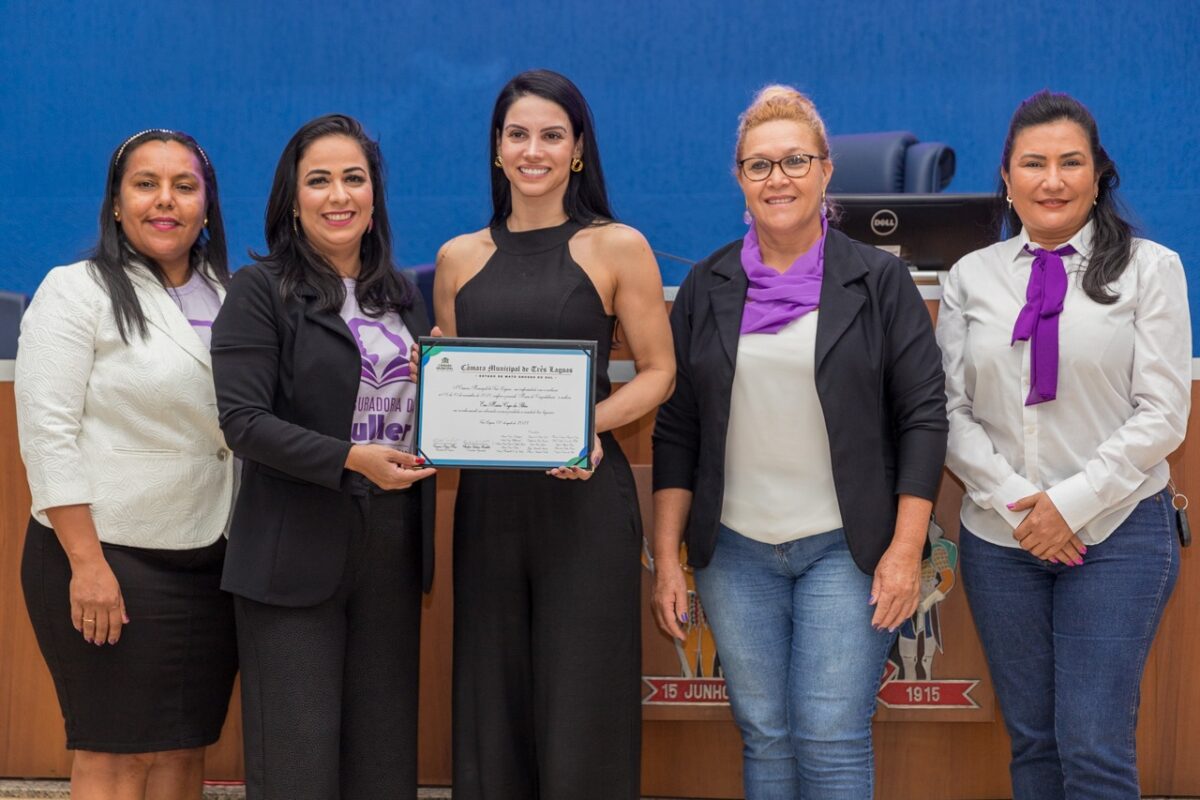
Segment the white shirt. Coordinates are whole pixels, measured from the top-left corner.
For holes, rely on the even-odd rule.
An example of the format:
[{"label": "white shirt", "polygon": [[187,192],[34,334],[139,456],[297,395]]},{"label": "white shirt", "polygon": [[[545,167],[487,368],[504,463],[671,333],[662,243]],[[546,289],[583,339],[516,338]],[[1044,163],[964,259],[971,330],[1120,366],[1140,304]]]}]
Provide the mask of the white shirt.
[{"label": "white shirt", "polygon": [[148,324],[145,338],[132,331],[127,344],[120,338],[108,294],[84,262],[50,270],[22,318],[16,363],[15,388],[19,442],[32,496],[32,514],[42,525],[50,525],[45,509],[87,503],[100,541],[114,544],[173,550],[197,548],[214,543],[226,530],[234,488],[233,461],[219,426],[209,351],[160,283],[141,267],[128,271]]},{"label": "white shirt", "polygon": [[1063,258],[1069,282],[1059,323],[1058,399],[1031,406],[1024,405],[1030,386],[1030,342],[1011,342],[1013,325],[1023,304],[1034,257],[1023,249],[1030,242],[1026,233],[967,255],[953,267],[945,284],[936,328],[947,379],[949,430],[947,465],[968,489],[960,512],[967,529],[999,546],[1019,546],[1011,534],[1027,512],[1011,512],[1005,505],[1044,490],[1072,529],[1087,546],[1104,541],[1140,501],[1162,489],[1170,478],[1166,457],[1183,442],[1189,410],[1191,383],[1191,332],[1184,272],[1177,254],[1153,242],[1134,238],[1131,262],[1109,289],[1120,296],[1111,306],[1094,302],[1082,289],[1082,269],[1091,250],[1093,230],[1091,221],[1069,241],[1078,253]]},{"label": "white shirt", "polygon": [[361,310],[355,294],[357,280],[344,277],[345,297],[340,313],[359,349],[361,363],[360,381],[349,439],[356,444],[382,444],[410,453],[414,450],[414,431],[416,396],[416,384],[410,379],[409,356],[414,339],[396,311],[390,311],[378,317],[370,317]]},{"label": "white shirt", "polygon": [[747,537],[774,545],[843,527],[832,474],[829,439],[815,382],[815,339],[819,312],[813,311],[794,320],[775,334],[742,334],[739,341],[726,440],[725,479],[721,523]]}]

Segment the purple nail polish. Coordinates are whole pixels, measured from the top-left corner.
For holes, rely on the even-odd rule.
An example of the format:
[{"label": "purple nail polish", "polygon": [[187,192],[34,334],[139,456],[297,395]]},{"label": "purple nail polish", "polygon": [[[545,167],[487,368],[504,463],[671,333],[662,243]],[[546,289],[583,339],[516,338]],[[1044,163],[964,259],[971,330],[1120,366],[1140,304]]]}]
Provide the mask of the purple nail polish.
[{"label": "purple nail polish", "polygon": [[1010,503],[1006,504],[1006,506],[1009,510],[1013,510],[1013,509],[1015,505],[1015,501],[1014,503]]},{"label": "purple nail polish", "polygon": [[684,623],[686,624],[688,622],[689,618],[688,614],[684,611],[680,616],[680,620]]},{"label": "purple nail polish", "polygon": [[876,601],[876,596],[872,594],[872,595],[869,596],[868,603],[873,605]]}]

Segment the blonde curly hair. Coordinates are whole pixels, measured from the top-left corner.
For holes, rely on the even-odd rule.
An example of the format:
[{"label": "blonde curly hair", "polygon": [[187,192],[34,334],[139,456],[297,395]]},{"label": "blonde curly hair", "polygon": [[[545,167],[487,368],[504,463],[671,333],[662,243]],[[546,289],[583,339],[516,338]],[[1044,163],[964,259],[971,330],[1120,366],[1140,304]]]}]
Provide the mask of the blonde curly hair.
[{"label": "blonde curly hair", "polygon": [[762,88],[739,117],[734,161],[740,159],[745,138],[749,130],[762,124],[778,120],[790,120],[809,128],[817,138],[820,151],[817,155],[829,157],[829,142],[824,122],[812,101],[804,94],[792,86],[773,84]]}]

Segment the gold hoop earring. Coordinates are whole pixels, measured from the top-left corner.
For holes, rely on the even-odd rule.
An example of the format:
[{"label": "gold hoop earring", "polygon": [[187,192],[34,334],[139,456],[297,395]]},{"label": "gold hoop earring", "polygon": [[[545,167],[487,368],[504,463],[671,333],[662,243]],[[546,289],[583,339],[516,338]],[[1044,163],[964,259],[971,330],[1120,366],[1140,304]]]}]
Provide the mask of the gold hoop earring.
[{"label": "gold hoop earring", "polygon": [[298,210],[293,209],[293,213],[292,224],[294,232],[297,237],[299,236],[298,224],[299,214]]},{"label": "gold hoop earring", "polygon": [[584,165],[582,159],[578,157],[572,159],[570,166],[570,170],[575,173],[579,173],[583,171]]},{"label": "gold hoop earring", "polygon": [[493,164],[496,168],[503,168],[503,163],[500,156],[496,154]]}]

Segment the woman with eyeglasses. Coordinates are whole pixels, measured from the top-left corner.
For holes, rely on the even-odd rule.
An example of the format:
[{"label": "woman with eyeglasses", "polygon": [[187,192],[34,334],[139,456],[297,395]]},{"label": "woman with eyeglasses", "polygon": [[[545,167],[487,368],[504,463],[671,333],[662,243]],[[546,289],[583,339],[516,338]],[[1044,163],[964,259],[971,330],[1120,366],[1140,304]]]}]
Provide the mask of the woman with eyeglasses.
[{"label": "woman with eyeglasses", "polygon": [[[599,434],[590,469],[560,467],[547,473],[464,469],[456,498],[454,565],[454,793],[456,800],[637,800],[640,780],[640,518],[631,470],[611,431],[648,414],[670,393],[674,369],[660,275],[649,245],[638,232],[612,220],[590,108],[577,87],[568,78],[544,69],[519,74],[502,87],[493,109],[491,135],[493,216],[489,227],[451,239],[439,252],[434,294],[438,326],[450,336],[596,340],[597,344],[595,424]],[[617,322],[637,365],[637,377],[611,392],[606,367]]]},{"label": "woman with eyeglasses", "polygon": [[944,288],[936,333],[944,354],[950,422],[948,466],[966,487],[961,510],[962,578],[1011,740],[1013,792],[1018,800],[1081,798],[1133,800],[1140,796],[1134,737],[1142,670],[1180,566],[1167,458],[1185,439],[1192,385],[1191,329],[1184,270],[1176,252],[1135,236],[1117,201],[1118,172],[1089,110],[1074,97],[1042,91],[1019,104],[1002,149],[999,192],[1009,202],[1005,225],[1010,238],[968,255],[952,268]]},{"label": "woman with eyeglasses", "polygon": [[713,634],[744,746],[744,786],[748,800],[814,797],[823,800],[863,800],[873,795],[871,722],[879,680],[898,628],[917,608],[922,552],[942,467],[947,427],[942,369],[928,313],[903,261],[829,228],[825,191],[833,170],[824,124],[810,99],[789,86],[770,86],[761,91],[739,119],[734,171],[747,207],[748,233],[696,264],[681,286],[671,314],[678,370],[675,392],[659,411],[654,432],[655,578],[653,609],[661,630],[683,640],[688,606],[684,568],[679,561],[682,539]]},{"label": "woman with eyeglasses", "polygon": [[232,459],[218,424],[209,351],[211,326],[224,298],[229,275],[216,176],[207,154],[191,136],[179,131],[152,128],[130,136],[111,154],[100,212],[99,240],[89,259],[49,271],[22,320],[15,379],[18,434],[33,502],[20,572],[25,601],[38,643],[54,681],[65,723],[67,748],[72,750],[71,796],[85,800],[200,799],[206,748],[220,737],[237,667],[232,599],[219,589],[234,482]]}]

